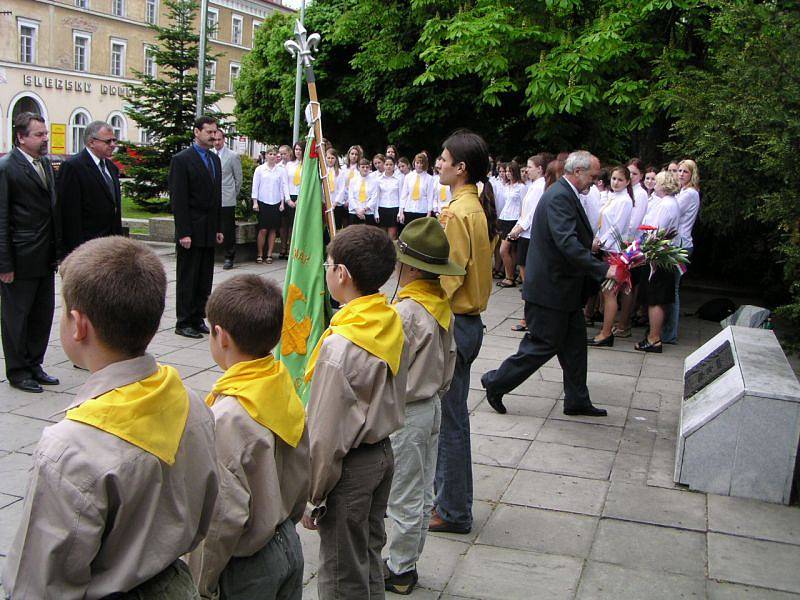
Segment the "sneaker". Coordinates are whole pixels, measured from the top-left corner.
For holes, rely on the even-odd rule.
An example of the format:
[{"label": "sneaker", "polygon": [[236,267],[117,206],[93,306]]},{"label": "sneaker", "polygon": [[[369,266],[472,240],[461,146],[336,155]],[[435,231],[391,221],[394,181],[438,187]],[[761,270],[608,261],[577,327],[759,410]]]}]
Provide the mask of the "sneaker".
[{"label": "sneaker", "polygon": [[416,569],[407,572],[399,575],[394,573],[388,566],[388,559],[385,559],[383,565],[385,590],[400,595],[410,595],[418,581],[418,574]]}]

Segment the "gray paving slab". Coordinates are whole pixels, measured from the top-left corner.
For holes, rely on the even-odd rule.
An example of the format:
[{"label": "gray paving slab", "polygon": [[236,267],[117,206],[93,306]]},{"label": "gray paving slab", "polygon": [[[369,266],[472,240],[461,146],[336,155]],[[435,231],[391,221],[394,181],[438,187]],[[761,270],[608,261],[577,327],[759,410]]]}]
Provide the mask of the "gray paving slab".
[{"label": "gray paving slab", "polygon": [[[545,419],[551,412],[556,400],[552,398],[545,398],[512,394],[503,395],[503,402],[507,410],[507,416],[524,416],[535,417]],[[476,408],[478,412],[495,412],[493,408],[484,402]],[[475,393],[472,389],[469,394]],[[481,398],[486,398],[484,393]]]},{"label": "gray paving slab", "polygon": [[498,502],[507,488],[514,476],[516,470],[512,468],[507,468],[496,466],[485,465],[476,463],[472,465],[473,479],[473,493],[475,499],[493,502]]},{"label": "gray paving slab", "polygon": [[792,545],[709,532],[708,537],[708,577],[718,580],[755,586],[796,593],[800,593],[800,572],[797,567],[800,563],[800,547]]},{"label": "gray paving slab", "polygon": [[614,452],[581,447],[570,446],[562,444],[534,441],[520,462],[517,468],[529,470],[594,479],[608,480],[615,456]]},{"label": "gray paving slab", "polygon": [[595,372],[638,377],[641,370],[644,358],[641,354],[626,354],[622,360],[618,353],[604,352],[598,350],[590,349],[588,356],[588,371]]},{"label": "gray paving slab", "polygon": [[765,540],[800,545],[800,506],[785,506],[746,499],[708,494],[708,530],[712,531]]},{"label": "gray paving slab", "polygon": [[46,392],[38,396],[36,401],[14,410],[13,414],[30,417],[52,422],[57,422],[62,419],[66,410],[76,397],[72,394],[67,392],[55,393],[57,392]]},{"label": "gray paving slab", "polygon": [[7,494],[19,498],[24,497],[27,489],[32,461],[32,456],[18,453],[9,453],[0,457],[0,493]]},{"label": "gray paving slab", "polygon": [[472,462],[493,466],[516,467],[530,445],[530,440],[523,440],[505,437],[476,434],[471,434]]},{"label": "gray paving slab", "polygon": [[0,450],[13,451],[20,449],[28,445],[36,443],[41,435],[42,430],[51,423],[45,421],[13,414],[4,414],[0,420]]},{"label": "gray paving slab", "polygon": [[631,404],[631,408],[657,411],[660,407],[661,397],[657,392],[647,391],[649,392],[642,392],[638,391],[633,393]]},{"label": "gray paving slab", "polygon": [[501,415],[493,411],[477,411],[470,416],[470,428],[473,433],[494,436],[531,440],[535,438],[545,421],[543,418],[513,415]]},{"label": "gray paving slab", "polygon": [[14,502],[0,509],[0,555],[6,556],[8,553],[17,530],[21,519],[23,508],[23,500],[15,500]]},{"label": "gray paving slab", "polygon": [[597,403],[593,403],[595,407],[606,409],[608,413],[606,417],[601,418],[582,415],[565,415],[563,411],[564,409],[564,401],[559,399],[556,403],[549,416],[551,419],[602,425],[618,427],[623,427],[626,422],[628,411],[627,407],[611,405],[605,405]]},{"label": "gray paving slab", "polygon": [[796,594],[730,583],[707,580],[707,596],[708,600],[750,600],[754,599],[765,600],[796,600],[800,599],[800,594]]},{"label": "gray paving slab", "polygon": [[706,499],[704,494],[675,490],[669,490],[617,481],[613,481],[610,486],[602,516],[626,520],[701,531],[706,531]]},{"label": "gray paving slab", "polygon": [[54,397],[58,393],[48,390],[40,394],[35,394],[22,391],[12,387],[8,383],[4,382],[0,384],[0,413],[7,413],[40,401],[44,398]]},{"label": "gray paving slab", "polygon": [[600,424],[593,424],[550,419],[545,423],[536,439],[538,441],[559,443],[602,450],[617,451],[622,433],[622,429],[617,427],[611,427]]},{"label": "gray paving slab", "polygon": [[573,598],[576,590],[582,566],[578,558],[477,545],[472,547],[460,563],[446,589],[447,593],[484,600],[507,600],[511,598],[530,598],[533,592],[539,597],[555,600]]},{"label": "gray paving slab", "polygon": [[705,598],[705,580],[701,578],[694,578],[663,572],[648,571],[640,568],[630,568],[599,562],[589,561],[584,569],[576,599],[581,600],[664,600],[693,599],[700,600]]},{"label": "gray paving slab", "polygon": [[598,516],[601,512],[609,484],[603,481],[537,472],[519,470],[501,499],[505,503]]},{"label": "gray paving slab", "polygon": [[452,576],[459,562],[466,554],[471,546],[471,544],[464,542],[437,536],[427,536],[424,551],[425,561],[418,566],[419,580],[419,585],[424,588],[440,591],[444,590]]},{"label": "gray paving slab", "polygon": [[589,557],[593,560],[622,565],[627,567],[655,571],[665,571],[700,578],[704,577],[706,572],[706,542],[704,533],[610,519],[601,519]]},{"label": "gray paving slab", "polygon": [[679,394],[683,393],[683,382],[671,379],[640,376],[634,390],[647,392],[656,390]]},{"label": "gray paving slab", "polygon": [[467,534],[444,533],[438,532],[429,532],[428,537],[442,538],[464,543],[473,543],[478,536],[489,519],[496,506],[496,502],[491,502],[475,500],[472,507],[473,521],[471,532]]},{"label": "gray paving slab", "polygon": [[585,558],[589,555],[598,520],[596,517],[563,512],[501,504],[497,507],[477,539],[477,543],[495,546]]},{"label": "gray paving slab", "polygon": [[632,454],[621,451],[616,454],[610,475],[610,480],[641,484],[645,484],[647,477],[649,461],[649,456],[646,455]]}]

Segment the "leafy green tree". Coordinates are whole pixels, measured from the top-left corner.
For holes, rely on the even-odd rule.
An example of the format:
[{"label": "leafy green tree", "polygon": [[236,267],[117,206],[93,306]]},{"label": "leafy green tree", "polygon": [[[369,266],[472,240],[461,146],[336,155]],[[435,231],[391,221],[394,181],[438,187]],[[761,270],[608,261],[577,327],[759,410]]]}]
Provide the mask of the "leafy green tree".
[{"label": "leafy green tree", "polygon": [[[124,193],[132,197],[137,204],[155,210],[163,210],[169,203],[163,198],[167,190],[167,176],[171,157],[191,142],[196,109],[197,65],[199,53],[199,39],[197,23],[198,3],[194,0],[165,0],[169,24],[165,26],[149,25],[156,33],[157,43],[153,48],[157,71],[156,78],[140,71],[133,71],[142,83],[132,87],[126,112],[150,137],[152,143],[144,145],[123,144],[118,158],[125,165],[127,177]],[[222,94],[205,90],[205,105],[210,106],[221,98]],[[214,60],[215,56],[207,53],[207,61]]]}]

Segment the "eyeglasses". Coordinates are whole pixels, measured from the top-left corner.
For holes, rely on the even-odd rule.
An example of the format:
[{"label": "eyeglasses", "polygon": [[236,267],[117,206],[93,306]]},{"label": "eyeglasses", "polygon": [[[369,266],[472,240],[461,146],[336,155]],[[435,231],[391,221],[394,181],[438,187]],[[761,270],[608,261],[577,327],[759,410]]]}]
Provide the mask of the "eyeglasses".
[{"label": "eyeglasses", "polygon": [[327,270],[328,269],[337,266],[337,264],[332,262],[323,262],[322,264],[323,268]]},{"label": "eyeglasses", "polygon": [[110,138],[106,139],[98,138],[95,137],[91,139],[107,144],[114,144],[118,142],[117,138]]}]

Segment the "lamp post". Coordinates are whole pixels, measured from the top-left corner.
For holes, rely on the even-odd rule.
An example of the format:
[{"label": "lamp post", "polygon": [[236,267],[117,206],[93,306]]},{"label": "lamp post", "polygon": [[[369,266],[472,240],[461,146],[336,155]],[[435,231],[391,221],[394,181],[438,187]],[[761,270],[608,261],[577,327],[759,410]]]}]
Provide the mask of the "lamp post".
[{"label": "lamp post", "polygon": [[207,32],[207,16],[208,0],[201,0],[200,23],[200,31],[198,65],[198,73],[196,103],[196,117],[202,116],[204,107],[205,73],[206,42]]},{"label": "lamp post", "polygon": [[[298,53],[297,57],[294,110],[293,129],[293,145],[299,141],[299,129],[301,106],[302,71],[303,65],[300,55]],[[304,26],[305,0],[302,0],[301,5],[300,18],[299,23]]]}]

